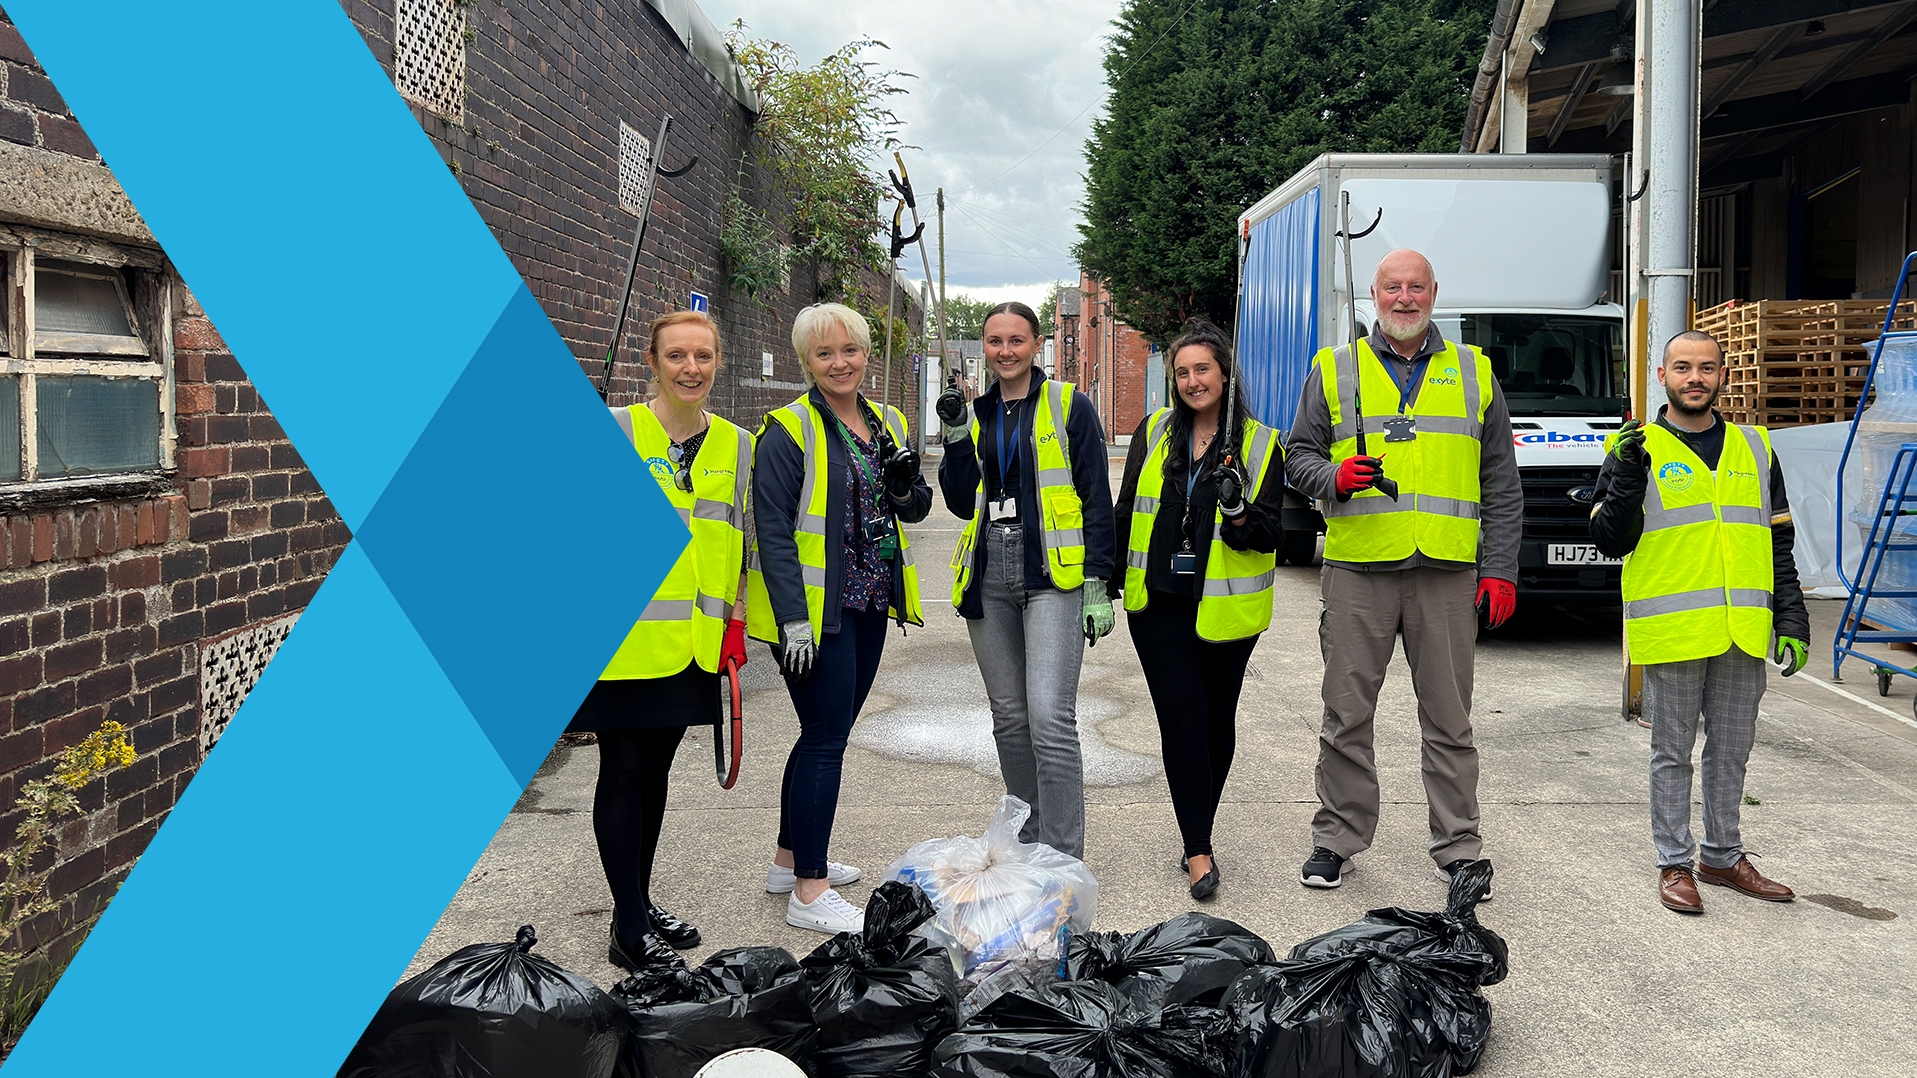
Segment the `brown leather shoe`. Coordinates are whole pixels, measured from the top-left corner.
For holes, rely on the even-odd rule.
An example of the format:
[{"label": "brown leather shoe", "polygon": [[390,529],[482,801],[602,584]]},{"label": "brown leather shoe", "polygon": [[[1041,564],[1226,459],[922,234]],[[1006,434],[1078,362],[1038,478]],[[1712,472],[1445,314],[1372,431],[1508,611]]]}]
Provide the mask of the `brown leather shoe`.
[{"label": "brown leather shoe", "polygon": [[1684,866],[1671,866],[1661,869],[1658,891],[1662,904],[1671,910],[1682,913],[1702,914],[1703,906],[1691,870]]},{"label": "brown leather shoe", "polygon": [[1730,869],[1716,869],[1700,863],[1697,868],[1698,879],[1704,883],[1728,887],[1748,896],[1762,900],[1780,902],[1791,901],[1795,894],[1789,887],[1765,877],[1751,863],[1747,857],[1742,858]]}]

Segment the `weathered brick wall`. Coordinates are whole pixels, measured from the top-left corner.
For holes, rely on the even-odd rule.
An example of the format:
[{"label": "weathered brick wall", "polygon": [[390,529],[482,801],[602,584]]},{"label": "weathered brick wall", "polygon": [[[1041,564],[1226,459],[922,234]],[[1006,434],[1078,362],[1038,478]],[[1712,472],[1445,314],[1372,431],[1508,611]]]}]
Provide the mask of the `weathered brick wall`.
[{"label": "weathered brick wall", "polygon": [[1091,381],[1096,373],[1095,399],[1109,440],[1130,436],[1147,413],[1150,344],[1139,332],[1111,315],[1107,305],[1110,299],[1099,280],[1081,274],[1082,316],[1079,321],[1080,350],[1084,363],[1086,390],[1092,392]]},{"label": "weathered brick wall", "polygon": [[[78,929],[110,899],[192,777],[202,759],[202,663],[207,646],[238,631],[296,613],[304,607],[351,537],[237,362],[182,283],[172,277],[176,467],[143,496],[103,498],[0,491],[0,810],[0,836],[10,841],[23,814],[13,808],[23,782],[51,774],[58,755],[110,719],[127,727],[138,756],[132,764],[81,790],[82,816],[65,822],[39,867],[53,867],[48,891],[62,907],[26,927],[18,946],[53,958],[79,940]],[[98,155],[1,11],[0,54],[7,61],[0,103],[0,139],[97,163]],[[0,203],[0,222],[17,208]],[[58,190],[36,193],[57,204]]]},{"label": "weathered brick wall", "polygon": [[[651,210],[610,399],[615,404],[646,399],[645,332],[653,318],[687,305],[691,290],[707,295],[725,338],[726,363],[709,401],[714,411],[754,428],[766,411],[793,399],[804,381],[789,339],[793,317],[818,297],[816,265],[793,265],[789,289],[753,298],[727,288],[719,244],[720,209],[736,179],[749,202],[761,209],[776,208],[770,178],[746,159],[754,117],[694,58],[664,19],[642,0],[617,5],[539,0],[488,0],[463,8],[473,40],[466,45],[465,94],[462,115],[444,118],[415,103],[414,113],[587,374],[597,385],[613,330],[636,217],[619,206],[617,187],[621,121],[652,140],[665,113],[674,117],[662,163],[674,169],[696,155],[699,163],[684,176],[661,179]],[[342,0],[342,6],[389,75],[394,67],[394,0]],[[895,358],[890,398],[917,425],[910,359]],[[886,281],[882,276],[864,281],[871,309],[883,314]],[[775,357],[771,378],[762,375],[761,355]]]}]

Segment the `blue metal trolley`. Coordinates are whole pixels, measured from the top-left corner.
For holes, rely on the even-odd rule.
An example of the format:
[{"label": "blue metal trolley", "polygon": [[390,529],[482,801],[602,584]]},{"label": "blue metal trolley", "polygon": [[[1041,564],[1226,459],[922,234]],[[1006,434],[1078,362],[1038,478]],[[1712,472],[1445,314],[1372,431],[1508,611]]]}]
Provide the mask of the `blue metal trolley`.
[{"label": "blue metal trolley", "polygon": [[[1843,659],[1851,655],[1872,664],[1880,696],[1887,696],[1894,673],[1917,678],[1917,669],[1899,666],[1856,649],[1860,643],[1917,643],[1917,627],[1903,612],[1891,613],[1871,606],[1873,600],[1917,600],[1917,590],[1908,584],[1885,585],[1880,579],[1894,552],[1917,551],[1917,492],[1911,489],[1917,478],[1917,433],[1898,448],[1869,524],[1855,582],[1844,571],[1844,513],[1848,512],[1844,488],[1845,468],[1857,438],[1876,378],[1886,342],[1900,338],[1917,338],[1917,330],[1893,331],[1897,308],[1917,256],[1915,251],[1905,259],[1872,359],[1838,468],[1836,506],[1837,520],[1836,557],[1840,577],[1850,592],[1833,645],[1833,677],[1840,679]],[[1917,700],[1913,700],[1913,712],[1917,714]],[[1877,628],[1864,628],[1866,621]]]}]

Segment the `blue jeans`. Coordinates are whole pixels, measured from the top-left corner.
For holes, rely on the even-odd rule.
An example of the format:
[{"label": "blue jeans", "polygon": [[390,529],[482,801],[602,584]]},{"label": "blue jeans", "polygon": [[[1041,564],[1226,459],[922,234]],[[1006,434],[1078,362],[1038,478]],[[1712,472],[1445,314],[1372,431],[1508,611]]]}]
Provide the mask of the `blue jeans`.
[{"label": "blue jeans", "polygon": [[782,787],[778,847],[793,850],[797,878],[822,879],[827,877],[827,851],[835,816],[848,735],[873,683],[883,651],[888,620],[884,608],[874,611],[841,610],[839,631],[822,637],[812,673],[804,679],[786,681],[802,731],[787,760]]},{"label": "blue jeans", "polygon": [[1033,810],[1019,837],[1026,842],[1042,842],[1074,857],[1084,857],[1084,804],[1081,750],[1075,718],[1077,689],[1085,650],[1081,592],[1044,588],[1026,591],[1021,528],[981,523],[986,556],[979,587],[983,617],[966,623],[993,714],[995,741],[1007,792],[1028,803]]}]

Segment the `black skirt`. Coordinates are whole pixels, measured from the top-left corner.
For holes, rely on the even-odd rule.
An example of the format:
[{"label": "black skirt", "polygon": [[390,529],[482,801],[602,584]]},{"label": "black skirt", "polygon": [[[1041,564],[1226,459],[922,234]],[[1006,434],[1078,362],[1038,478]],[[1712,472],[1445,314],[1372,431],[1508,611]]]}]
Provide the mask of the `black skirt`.
[{"label": "black skirt", "polygon": [[597,681],[567,728],[568,733],[710,725],[721,719],[720,675],[702,670],[694,661],[677,674],[661,678]]}]

